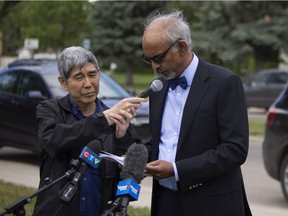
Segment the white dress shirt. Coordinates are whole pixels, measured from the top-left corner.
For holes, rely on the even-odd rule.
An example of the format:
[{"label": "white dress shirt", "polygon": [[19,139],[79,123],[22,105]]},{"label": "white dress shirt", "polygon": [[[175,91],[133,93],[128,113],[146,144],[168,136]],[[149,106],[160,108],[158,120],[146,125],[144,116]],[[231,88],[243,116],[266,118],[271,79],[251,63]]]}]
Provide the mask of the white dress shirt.
[{"label": "white dress shirt", "polygon": [[163,186],[172,190],[177,190],[177,183],[176,183],[179,179],[176,165],[175,164],[175,159],[180,131],[183,112],[187,97],[191,87],[192,83],[198,64],[199,60],[197,56],[193,53],[193,59],[190,64],[181,75],[180,77],[185,76],[188,84],[187,88],[185,89],[178,85],[174,90],[169,89],[167,95],[164,108],[161,131],[159,147],[159,154],[158,159],[168,161],[173,163],[174,175],[175,176],[171,177],[159,180],[159,183]]}]

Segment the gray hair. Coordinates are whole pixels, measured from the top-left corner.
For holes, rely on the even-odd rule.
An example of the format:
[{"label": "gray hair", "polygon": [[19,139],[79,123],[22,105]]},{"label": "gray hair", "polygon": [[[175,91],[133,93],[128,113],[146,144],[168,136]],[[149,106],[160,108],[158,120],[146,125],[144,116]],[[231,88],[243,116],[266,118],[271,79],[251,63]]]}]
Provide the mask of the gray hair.
[{"label": "gray hair", "polygon": [[89,62],[94,64],[99,71],[100,69],[96,58],[92,52],[82,47],[78,46],[73,46],[71,47],[65,48],[59,55],[57,61],[58,69],[60,76],[61,76],[67,81],[70,75],[71,68],[78,67],[82,68],[85,64]]},{"label": "gray hair", "polygon": [[163,35],[165,40],[166,40],[171,44],[175,42],[176,40],[180,38],[184,40],[188,44],[189,50],[190,52],[192,49],[192,40],[190,32],[189,24],[185,18],[184,17],[182,11],[175,11],[169,14],[161,14],[160,10],[155,10],[147,17],[144,23],[144,32],[148,28],[151,23],[156,20],[161,23],[161,26],[163,30]]}]

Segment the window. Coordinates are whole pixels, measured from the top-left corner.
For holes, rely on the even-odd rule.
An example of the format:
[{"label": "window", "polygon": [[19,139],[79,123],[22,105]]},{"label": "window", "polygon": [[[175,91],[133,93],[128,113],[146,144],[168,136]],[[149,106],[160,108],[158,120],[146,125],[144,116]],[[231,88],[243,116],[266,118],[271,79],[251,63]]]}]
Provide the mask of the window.
[{"label": "window", "polygon": [[288,78],[288,74],[286,73],[271,73],[269,79],[268,78],[267,83],[281,84],[285,84],[287,82]]},{"label": "window", "polygon": [[264,86],[267,81],[267,80],[269,76],[269,74],[265,73],[261,73],[259,74],[258,74],[254,76],[250,77],[250,78],[247,83],[248,83],[249,86],[253,87]]},{"label": "window", "polygon": [[39,91],[41,92],[43,96],[47,96],[46,93],[46,91],[42,81],[41,80],[39,76],[33,73],[25,71],[23,71],[22,74],[19,84],[18,91],[17,90],[18,95],[25,96],[26,96],[29,91]]},{"label": "window", "polygon": [[17,73],[13,72],[9,73],[8,72],[0,74],[0,91],[9,93],[13,93],[14,91],[15,86],[17,79]]},{"label": "window", "polygon": [[286,89],[282,96],[279,100],[276,105],[277,108],[287,109],[288,105],[288,89],[286,86]]}]

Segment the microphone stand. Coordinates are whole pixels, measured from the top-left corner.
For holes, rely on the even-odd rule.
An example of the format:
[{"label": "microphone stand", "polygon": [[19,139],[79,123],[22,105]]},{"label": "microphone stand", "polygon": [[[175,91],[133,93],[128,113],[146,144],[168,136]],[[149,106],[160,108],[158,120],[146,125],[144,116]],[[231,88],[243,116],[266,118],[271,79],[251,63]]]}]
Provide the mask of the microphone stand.
[{"label": "microphone stand", "polygon": [[[69,170],[63,175],[48,184],[45,185],[41,188],[35,192],[30,195],[24,197],[14,202],[6,207],[4,208],[6,209],[0,212],[0,216],[2,216],[8,214],[12,214],[15,216],[25,216],[26,213],[24,207],[27,203],[31,203],[32,198],[36,196],[54,185],[55,184],[62,180],[66,178],[68,178],[78,170],[76,169],[73,166],[73,168]],[[73,161],[72,160],[71,164],[77,165],[77,160]]]},{"label": "microphone stand", "polygon": [[116,210],[120,207],[121,211],[119,212],[117,212],[117,216],[128,216],[127,212],[127,208],[129,204],[130,198],[126,196],[122,196],[124,197],[119,197],[110,205],[112,205],[110,209],[104,211],[101,216],[113,216]]}]

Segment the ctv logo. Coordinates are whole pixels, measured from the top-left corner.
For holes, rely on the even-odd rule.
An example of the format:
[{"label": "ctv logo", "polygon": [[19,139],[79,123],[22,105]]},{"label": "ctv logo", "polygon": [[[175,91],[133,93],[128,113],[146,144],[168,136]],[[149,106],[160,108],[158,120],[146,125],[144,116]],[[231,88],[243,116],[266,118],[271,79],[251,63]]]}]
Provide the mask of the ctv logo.
[{"label": "ctv logo", "polygon": [[86,159],[92,163],[96,164],[100,162],[100,160],[89,152],[90,151],[85,150],[83,154]]},{"label": "ctv logo", "polygon": [[96,168],[98,167],[100,162],[101,162],[101,158],[98,157],[97,154],[93,153],[88,147],[85,147],[81,153],[80,158],[81,158],[88,163],[93,167]]}]

